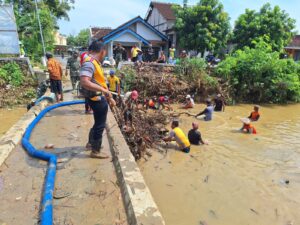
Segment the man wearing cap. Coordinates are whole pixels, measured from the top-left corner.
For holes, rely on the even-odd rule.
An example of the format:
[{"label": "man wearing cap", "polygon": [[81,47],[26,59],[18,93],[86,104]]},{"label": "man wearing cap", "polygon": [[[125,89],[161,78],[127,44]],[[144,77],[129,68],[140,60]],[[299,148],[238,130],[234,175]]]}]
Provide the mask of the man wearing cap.
[{"label": "man wearing cap", "polygon": [[[115,72],[114,70],[110,70],[110,76],[108,77],[108,81],[109,89],[111,92],[118,93],[120,96],[120,82],[119,78],[115,76]],[[113,97],[115,100],[117,96],[115,95],[113,95]]]},{"label": "man wearing cap", "polygon": [[208,143],[206,141],[205,143],[202,139],[201,134],[198,129],[199,127],[197,123],[193,122],[192,124],[192,128],[189,132],[188,134],[188,138],[191,144],[195,145],[206,144]]},{"label": "man wearing cap", "polygon": [[63,101],[62,79],[63,72],[62,69],[61,64],[55,59],[53,57],[52,53],[46,53],[46,57],[48,61],[47,64],[47,66],[50,78],[50,82],[51,92],[55,94],[57,102]]},{"label": "man wearing cap", "polygon": [[191,95],[187,95],[186,97],[186,101],[184,105],[181,107],[184,109],[194,108],[195,104],[193,98],[192,99]]},{"label": "man wearing cap", "polygon": [[212,104],[210,99],[209,98],[206,102],[207,105],[206,109],[201,112],[195,116],[196,118],[200,116],[203,116],[203,119],[206,121],[211,121],[212,119],[213,112],[214,110],[214,106]]},{"label": "man wearing cap", "polygon": [[224,99],[223,99],[221,94],[218,94],[214,101],[214,111],[220,112],[223,111],[224,113],[225,109],[225,104]]}]

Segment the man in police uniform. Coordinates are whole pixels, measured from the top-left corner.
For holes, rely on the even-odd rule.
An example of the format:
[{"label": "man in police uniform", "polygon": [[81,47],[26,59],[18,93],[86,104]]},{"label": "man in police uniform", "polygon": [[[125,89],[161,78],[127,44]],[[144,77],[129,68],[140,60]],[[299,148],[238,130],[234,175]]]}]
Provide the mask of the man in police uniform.
[{"label": "man in police uniform", "polygon": [[75,85],[78,80],[79,80],[79,76],[80,64],[78,57],[79,56],[78,52],[74,51],[72,55],[68,60],[67,62],[66,73],[66,77],[68,73],[68,68],[70,72],[71,83],[72,83],[73,90],[75,89]]}]

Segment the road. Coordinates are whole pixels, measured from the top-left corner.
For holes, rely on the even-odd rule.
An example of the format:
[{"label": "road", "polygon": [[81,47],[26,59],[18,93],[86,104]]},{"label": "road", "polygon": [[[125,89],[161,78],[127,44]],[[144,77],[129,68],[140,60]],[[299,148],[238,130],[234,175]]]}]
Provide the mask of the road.
[{"label": "road", "polygon": [[[119,187],[115,172],[114,166],[110,159],[102,160],[89,158],[89,152],[85,151],[85,145],[87,141],[88,132],[93,122],[92,115],[88,115],[84,114],[84,105],[60,108],[55,110],[46,115],[33,131],[31,141],[36,148],[40,149],[44,149],[46,144],[54,144],[54,149],[48,150],[58,155],[59,161],[55,187],[54,212],[54,224],[59,225],[63,224],[70,225],[108,225],[115,224],[119,225],[127,224],[125,212]],[[27,155],[24,149],[19,144],[0,168],[0,224],[19,225],[30,225],[39,223],[39,215],[41,196],[45,174],[47,166],[45,162],[34,159]],[[105,132],[103,143],[103,151],[111,156],[108,140]],[[65,93],[65,100],[73,100],[72,92]]]}]

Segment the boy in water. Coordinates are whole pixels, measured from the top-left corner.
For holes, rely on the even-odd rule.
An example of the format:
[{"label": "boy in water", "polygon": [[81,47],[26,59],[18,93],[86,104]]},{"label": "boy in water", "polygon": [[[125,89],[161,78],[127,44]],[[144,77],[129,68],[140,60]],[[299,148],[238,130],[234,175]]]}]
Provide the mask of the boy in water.
[{"label": "boy in water", "polygon": [[169,137],[164,138],[163,140],[166,142],[176,141],[176,142],[181,150],[186,153],[189,153],[190,151],[190,143],[188,139],[184,133],[179,126],[179,121],[173,121],[171,126],[172,130],[170,133]]},{"label": "boy in water", "polygon": [[252,121],[258,121],[260,117],[259,108],[259,106],[257,105],[254,106],[254,111],[252,112],[248,118]]}]

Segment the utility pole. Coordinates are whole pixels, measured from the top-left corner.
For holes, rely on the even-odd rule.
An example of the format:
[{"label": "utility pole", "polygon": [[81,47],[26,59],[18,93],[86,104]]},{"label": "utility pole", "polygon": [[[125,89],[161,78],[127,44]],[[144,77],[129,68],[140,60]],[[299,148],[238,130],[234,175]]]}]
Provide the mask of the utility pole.
[{"label": "utility pole", "polygon": [[37,2],[37,0],[33,0],[35,1],[36,12],[37,14],[37,18],[39,26],[41,39],[42,43],[43,51],[44,55],[43,56],[43,64],[46,64],[45,59],[46,53],[44,40],[42,28],[40,20],[39,12]]}]

